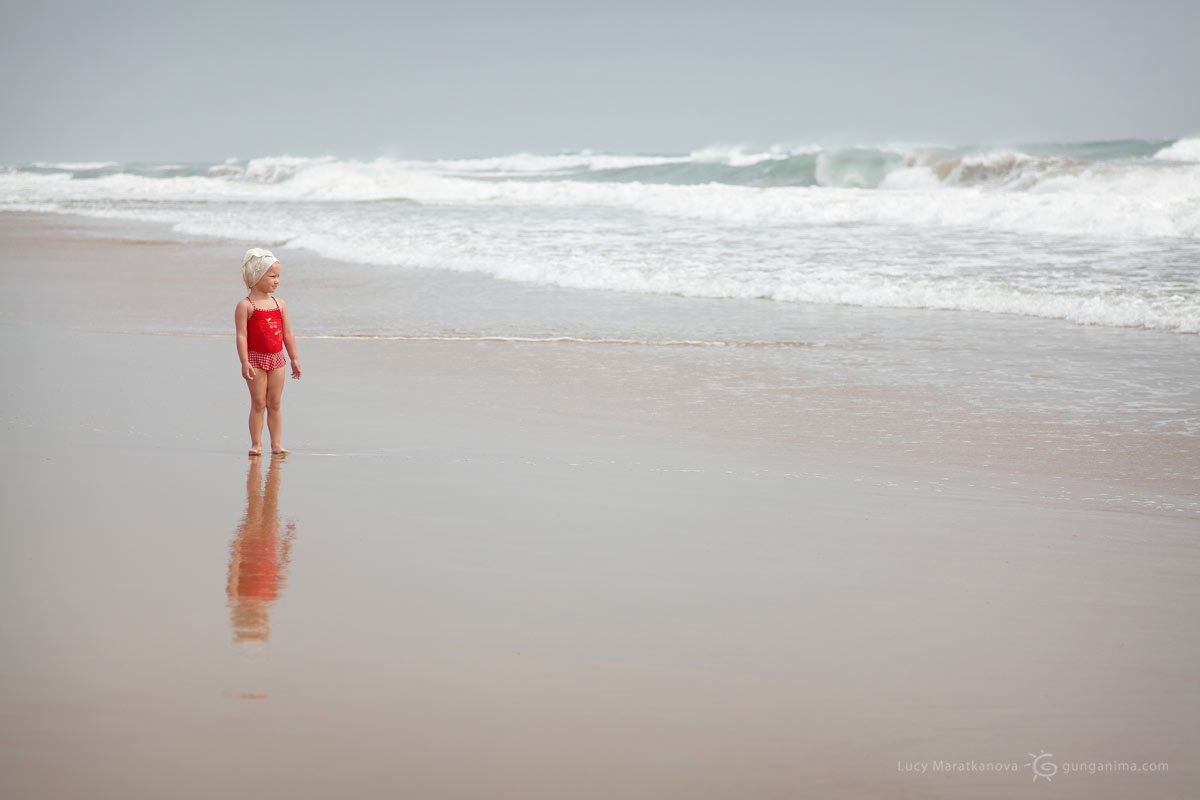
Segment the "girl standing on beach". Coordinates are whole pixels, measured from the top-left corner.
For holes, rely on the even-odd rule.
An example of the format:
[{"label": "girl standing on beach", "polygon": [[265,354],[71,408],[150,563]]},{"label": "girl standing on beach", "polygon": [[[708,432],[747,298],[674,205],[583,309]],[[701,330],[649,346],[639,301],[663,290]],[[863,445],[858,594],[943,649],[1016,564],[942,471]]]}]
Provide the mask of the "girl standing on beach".
[{"label": "girl standing on beach", "polygon": [[258,247],[246,251],[242,264],[243,279],[249,290],[249,295],[238,303],[235,312],[236,344],[242,367],[242,375],[248,384],[251,400],[249,426],[251,441],[250,456],[259,456],[262,452],[261,437],[264,411],[266,411],[272,453],[287,453],[281,442],[282,427],[281,398],[285,379],[284,368],[286,363],[282,351],[285,347],[290,358],[292,377],[300,380],[301,370],[286,303],[271,296],[280,282],[281,264],[270,251]]}]

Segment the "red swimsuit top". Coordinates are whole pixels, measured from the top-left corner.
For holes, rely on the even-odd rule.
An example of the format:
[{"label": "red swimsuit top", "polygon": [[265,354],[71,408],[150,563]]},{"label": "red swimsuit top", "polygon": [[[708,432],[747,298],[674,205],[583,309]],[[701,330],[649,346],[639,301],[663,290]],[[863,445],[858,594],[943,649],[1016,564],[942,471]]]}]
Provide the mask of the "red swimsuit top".
[{"label": "red swimsuit top", "polygon": [[279,353],[283,348],[281,316],[278,301],[272,298],[276,306],[274,310],[264,310],[254,307],[247,323],[247,345],[249,351],[261,353]]}]

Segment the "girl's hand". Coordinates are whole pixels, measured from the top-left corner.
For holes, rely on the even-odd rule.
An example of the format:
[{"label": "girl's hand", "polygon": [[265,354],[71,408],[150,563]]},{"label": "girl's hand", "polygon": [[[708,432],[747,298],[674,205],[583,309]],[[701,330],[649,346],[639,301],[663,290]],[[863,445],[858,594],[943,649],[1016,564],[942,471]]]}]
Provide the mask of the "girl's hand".
[{"label": "girl's hand", "polygon": [[252,381],[256,375],[256,369],[248,362],[242,363],[242,377],[248,381]]},{"label": "girl's hand", "polygon": [[297,360],[293,359],[291,362],[291,372],[293,379],[299,380],[301,377],[301,366]]}]

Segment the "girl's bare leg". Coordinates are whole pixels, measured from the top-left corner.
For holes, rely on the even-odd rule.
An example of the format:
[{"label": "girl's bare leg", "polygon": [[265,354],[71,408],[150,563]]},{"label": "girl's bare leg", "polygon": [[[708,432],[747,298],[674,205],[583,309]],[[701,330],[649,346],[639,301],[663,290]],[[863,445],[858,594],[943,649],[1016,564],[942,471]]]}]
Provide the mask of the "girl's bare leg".
[{"label": "girl's bare leg", "polygon": [[249,455],[254,456],[261,455],[262,449],[261,441],[264,412],[267,406],[269,374],[265,370],[257,369],[253,379],[246,382],[250,393],[251,405],[249,416],[249,428],[251,443]]},{"label": "girl's bare leg", "polygon": [[281,399],[286,377],[286,368],[280,368],[267,373],[266,405],[267,417],[267,424],[270,435],[272,453],[288,453],[281,443],[282,429]]}]

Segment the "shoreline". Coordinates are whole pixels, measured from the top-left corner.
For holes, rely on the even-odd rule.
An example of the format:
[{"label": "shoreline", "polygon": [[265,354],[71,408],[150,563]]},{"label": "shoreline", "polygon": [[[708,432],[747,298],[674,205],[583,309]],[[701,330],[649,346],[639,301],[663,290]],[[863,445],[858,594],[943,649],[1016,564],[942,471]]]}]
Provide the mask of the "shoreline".
[{"label": "shoreline", "polygon": [[[1163,431],[1097,413],[1082,403],[1072,412],[1038,409],[1035,395],[1029,409],[973,397],[920,376],[905,382],[874,376],[869,366],[841,374],[835,362],[861,360],[863,351],[837,342],[819,347],[698,347],[629,336],[564,337],[551,330],[511,336],[450,326],[440,331],[391,334],[360,333],[307,335],[300,324],[298,338],[304,347],[316,342],[370,349],[382,363],[394,362],[405,347],[429,354],[405,365],[423,375],[453,378],[488,373],[486,391],[520,406],[550,408],[592,420],[641,425],[652,436],[700,443],[730,455],[751,454],[771,461],[782,472],[812,472],[812,464],[844,474],[873,472],[881,482],[916,477],[914,491],[975,490],[1013,491],[1027,501],[1200,519],[1200,437],[1169,429]],[[208,275],[212,264],[236,258],[239,245],[217,240],[199,242],[153,241],[145,237],[162,226],[75,218],[71,225],[56,226],[43,215],[0,215],[13,254],[59,252],[54,262],[69,271],[59,291],[78,280],[81,294],[69,302],[91,305],[92,320],[72,314],[76,327],[97,332],[224,337],[225,314],[211,309],[211,299],[233,280]],[[287,263],[295,262],[303,273],[282,291],[290,297],[313,279],[330,291],[331,277],[351,272],[350,281],[360,281],[363,267],[279,249]],[[162,287],[171,316],[137,303],[142,276],[164,262],[173,266]],[[69,262],[72,258],[128,262],[115,276],[115,291],[86,268]],[[410,281],[451,279],[438,302],[454,305],[458,282],[494,279],[416,271]],[[33,307],[49,312],[58,299],[31,297]],[[400,319],[416,314],[410,300],[398,298]],[[5,287],[18,296],[30,288],[15,280]],[[312,298],[302,294],[291,303],[299,309]],[[46,235],[56,229],[68,235],[50,241]],[[876,309],[854,310],[866,319]]]},{"label": "shoreline", "polygon": [[[1138,506],[1131,482],[1039,480],[1046,466],[1014,471],[1018,449],[986,470],[956,463],[958,450],[933,442],[946,459],[925,461],[925,449],[861,444],[936,393],[879,391],[855,407],[844,385],[807,390],[815,420],[732,390],[771,391],[792,362],[745,370],[707,350],[610,345],[300,340],[306,378],[284,389],[285,459],[245,458],[246,399],[230,337],[97,333],[106,320],[197,327],[230,281],[205,269],[232,245],[158,246],[14,233],[0,218],[3,324],[0,445],[6,522],[0,571],[0,697],[9,712],[0,760],[0,794],[29,797],[152,795],[201,798],[234,791],[284,798],[393,792],[435,797],[609,798],[1007,798],[1029,789],[1031,771],[916,774],[902,765],[929,761],[1026,763],[1040,747],[1062,761],[1168,762],[1165,774],[1066,776],[1036,790],[1058,800],[1188,796],[1200,788],[1200,693],[1191,666],[1200,652],[1196,620],[1200,564],[1193,511]],[[866,426],[859,433],[829,426],[836,419]],[[1083,499],[1102,488],[1123,500]]]}]

